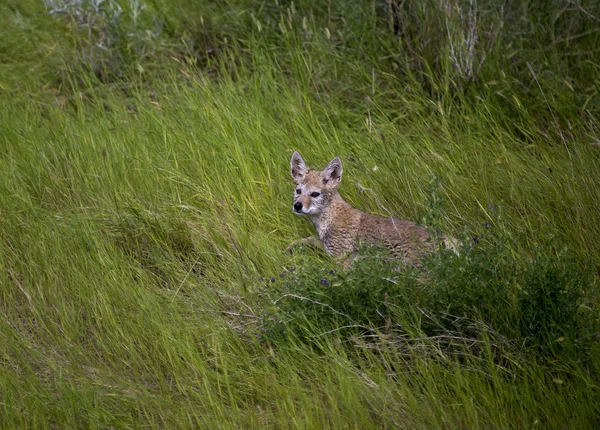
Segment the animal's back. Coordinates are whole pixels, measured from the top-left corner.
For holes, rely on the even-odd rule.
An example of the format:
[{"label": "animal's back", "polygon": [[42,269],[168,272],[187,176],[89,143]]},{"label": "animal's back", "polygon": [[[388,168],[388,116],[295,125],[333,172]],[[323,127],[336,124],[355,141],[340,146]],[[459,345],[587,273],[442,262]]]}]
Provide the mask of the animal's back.
[{"label": "animal's back", "polygon": [[365,213],[361,213],[361,218],[358,231],[356,236],[358,240],[370,243],[378,243],[386,246],[395,257],[409,260],[413,263],[422,254],[433,251],[434,245],[426,228],[408,220],[391,218]]}]

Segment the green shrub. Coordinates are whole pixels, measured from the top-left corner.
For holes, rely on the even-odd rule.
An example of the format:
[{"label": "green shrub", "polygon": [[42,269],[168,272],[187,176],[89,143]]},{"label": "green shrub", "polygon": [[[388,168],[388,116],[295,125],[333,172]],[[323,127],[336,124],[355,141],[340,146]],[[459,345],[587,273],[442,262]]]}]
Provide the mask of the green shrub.
[{"label": "green shrub", "polygon": [[598,341],[599,331],[597,306],[598,300],[598,282],[591,269],[592,265],[582,266],[565,255],[551,256],[543,254],[522,270],[517,281],[519,290],[518,301],[520,335],[546,355],[555,355],[563,351],[574,357],[580,357],[587,354],[593,343]]},{"label": "green shrub", "polygon": [[356,257],[348,271],[327,267],[301,266],[272,284],[271,298],[275,304],[274,314],[278,318],[265,318],[269,327],[266,336],[275,332],[279,336],[286,332],[310,342],[314,337],[329,333],[348,338],[368,333],[382,337],[391,336],[460,337],[464,339],[481,340],[483,335],[493,335],[517,348],[525,347],[529,352],[551,359],[560,355],[577,361],[586,359],[592,345],[598,340],[598,323],[597,300],[590,292],[597,290],[598,280],[589,266],[579,264],[566,253],[554,255],[550,249],[539,249],[532,261],[515,261],[504,246],[482,245],[473,247],[463,246],[459,256],[445,249],[424,259],[421,268],[404,268],[396,261],[387,258],[384,250],[368,248]]}]

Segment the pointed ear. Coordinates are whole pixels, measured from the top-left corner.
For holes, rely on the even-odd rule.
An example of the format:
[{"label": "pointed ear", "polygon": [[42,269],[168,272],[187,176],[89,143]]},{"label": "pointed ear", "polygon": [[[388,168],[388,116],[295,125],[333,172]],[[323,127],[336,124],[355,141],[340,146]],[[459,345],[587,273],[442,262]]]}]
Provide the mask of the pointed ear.
[{"label": "pointed ear", "polygon": [[323,186],[333,187],[337,187],[341,181],[343,171],[341,159],[339,157],[335,157],[327,166],[322,172],[323,182]]},{"label": "pointed ear", "polygon": [[292,156],[290,164],[291,170],[291,175],[294,181],[298,183],[303,179],[306,174],[308,170],[304,160],[299,152],[295,151]]}]

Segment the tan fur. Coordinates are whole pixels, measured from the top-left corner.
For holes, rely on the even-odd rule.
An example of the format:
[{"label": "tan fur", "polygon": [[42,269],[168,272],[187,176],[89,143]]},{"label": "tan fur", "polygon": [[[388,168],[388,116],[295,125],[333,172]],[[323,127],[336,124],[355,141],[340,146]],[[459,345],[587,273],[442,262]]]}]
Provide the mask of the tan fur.
[{"label": "tan fur", "polygon": [[[343,200],[337,190],[341,181],[342,171],[341,160],[336,156],[322,172],[308,168],[298,152],[294,152],[291,162],[291,171],[296,187],[294,205],[294,212],[300,215],[308,215],[317,231],[319,239],[327,251],[334,256],[341,256],[352,251],[357,243],[376,243],[385,245],[395,257],[415,265],[422,254],[433,251],[434,246],[427,229],[411,221],[384,217],[365,213],[353,207]],[[447,246],[453,248],[456,244],[446,237]],[[315,241],[309,238],[303,241]]]}]

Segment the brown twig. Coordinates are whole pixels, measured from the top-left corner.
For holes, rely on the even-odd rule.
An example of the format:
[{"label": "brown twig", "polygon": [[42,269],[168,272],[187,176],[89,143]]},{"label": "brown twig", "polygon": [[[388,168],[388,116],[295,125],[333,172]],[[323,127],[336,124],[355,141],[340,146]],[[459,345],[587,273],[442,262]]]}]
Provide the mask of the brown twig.
[{"label": "brown twig", "polygon": [[600,22],[600,19],[590,13],[586,10],[579,4],[572,0],[566,0],[567,2],[568,3],[574,6],[586,15],[592,19],[598,22]]}]

